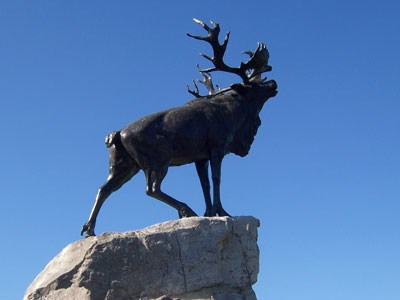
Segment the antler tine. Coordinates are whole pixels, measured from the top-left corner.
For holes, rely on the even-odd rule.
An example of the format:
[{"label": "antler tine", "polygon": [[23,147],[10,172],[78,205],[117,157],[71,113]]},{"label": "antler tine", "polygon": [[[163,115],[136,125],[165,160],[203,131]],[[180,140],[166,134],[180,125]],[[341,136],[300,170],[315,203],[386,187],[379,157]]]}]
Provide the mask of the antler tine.
[{"label": "antler tine", "polygon": [[190,88],[188,84],[187,85],[188,92],[198,98],[203,97],[199,94],[199,90],[197,85],[196,84],[195,80],[192,80],[192,81],[194,85],[195,89],[194,91],[190,90]]},{"label": "antler tine", "polygon": [[[199,24],[207,31],[211,30],[210,29],[209,26],[202,21],[195,18],[193,18],[193,21],[197,23],[198,24]],[[213,21],[210,21],[212,25],[216,26],[215,25]]]},{"label": "antler tine", "polygon": [[200,69],[198,64],[197,67],[198,71],[202,74],[203,78],[203,80],[196,80],[199,82],[205,85],[208,91],[209,96],[210,95],[214,95],[215,94],[215,90],[212,81],[212,76],[208,73],[201,70]]},{"label": "antler tine", "polygon": [[212,62],[214,61],[214,58],[207,55],[203,53],[200,53],[200,55],[209,60]]},{"label": "antler tine", "polygon": [[255,53],[250,50],[246,50],[248,51],[242,51],[243,54],[248,54],[250,57],[251,58],[254,54]]},{"label": "antler tine", "polygon": [[187,33],[188,36],[196,39],[201,40],[209,41],[210,42],[214,37],[216,31],[218,36],[220,30],[219,28],[219,24],[211,21],[211,22],[214,26],[214,28],[210,28],[208,25],[201,21],[195,18],[193,18],[193,21],[198,24],[202,26],[208,33],[208,36],[204,37],[205,36],[198,36]]}]

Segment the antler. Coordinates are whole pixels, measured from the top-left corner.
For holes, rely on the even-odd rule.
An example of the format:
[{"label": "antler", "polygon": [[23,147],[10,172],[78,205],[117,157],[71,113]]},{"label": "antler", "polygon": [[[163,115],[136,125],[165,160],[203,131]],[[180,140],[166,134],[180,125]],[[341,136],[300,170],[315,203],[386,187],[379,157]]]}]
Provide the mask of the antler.
[{"label": "antler", "polygon": [[269,51],[264,43],[258,43],[258,46],[255,52],[250,51],[250,50],[241,52],[250,56],[250,60],[244,64],[248,68],[253,70],[247,75],[250,81],[257,82],[261,82],[266,80],[266,78],[261,78],[262,73],[271,71],[272,67],[268,65],[269,55]]},{"label": "antler", "polygon": [[201,71],[198,64],[197,68],[203,77],[203,80],[201,80],[197,79],[197,81],[205,85],[208,91],[208,96],[201,96],[199,93],[199,89],[194,79],[193,82],[195,89],[194,91],[190,90],[189,85],[187,85],[188,92],[195,96],[196,97],[200,98],[205,97],[216,95],[224,92],[228,90],[230,90],[230,88],[224,89],[222,90],[217,84],[216,86],[218,90],[219,91],[216,91],[213,85],[212,78],[212,76],[208,73],[202,70]]},{"label": "antler", "polygon": [[[206,69],[198,70],[203,73],[207,73],[218,70],[236,74],[240,76],[245,84],[249,83],[251,81],[256,81],[257,76],[264,72],[271,70],[271,68],[268,64],[269,54],[265,44],[259,42],[257,50],[254,53],[250,51],[244,52],[251,56],[250,60],[245,63],[242,62],[239,67],[234,68],[229,66],[224,63],[223,58],[229,39],[230,32],[228,32],[222,45],[219,43],[218,36],[220,32],[220,28],[218,23],[210,21],[214,28],[211,28],[203,22],[194,18],[193,20],[200,25],[208,32],[208,36],[197,36],[187,33],[188,36],[199,40],[207,41],[212,47],[214,56],[212,57],[202,53],[199,54],[214,63],[214,67]],[[251,69],[253,70],[250,74],[246,73]]]}]

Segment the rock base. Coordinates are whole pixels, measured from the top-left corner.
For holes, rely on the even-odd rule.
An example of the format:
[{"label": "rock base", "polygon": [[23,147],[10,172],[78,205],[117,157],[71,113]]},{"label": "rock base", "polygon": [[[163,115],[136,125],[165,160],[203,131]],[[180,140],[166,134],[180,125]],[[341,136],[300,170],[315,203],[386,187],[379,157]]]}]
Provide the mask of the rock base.
[{"label": "rock base", "polygon": [[122,233],[105,233],[96,237],[90,237],[70,244],[52,260],[27,289],[24,300],[60,300],[64,299],[91,300],[151,300],[155,299],[208,300],[257,300],[251,286],[256,282],[259,268],[259,252],[257,244],[257,228],[260,222],[252,217],[192,217],[153,225],[142,230]]}]

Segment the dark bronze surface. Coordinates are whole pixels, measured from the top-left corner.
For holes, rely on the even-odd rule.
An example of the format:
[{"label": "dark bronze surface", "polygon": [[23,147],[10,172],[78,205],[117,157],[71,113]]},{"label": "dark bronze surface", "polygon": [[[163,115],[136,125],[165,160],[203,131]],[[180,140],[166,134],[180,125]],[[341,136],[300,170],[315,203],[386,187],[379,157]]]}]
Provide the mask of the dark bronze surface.
[{"label": "dark bronze surface", "polygon": [[[106,145],[109,149],[109,175],[104,185],[100,187],[89,220],[82,226],[81,235],[85,232],[87,236],[93,236],[97,216],[102,205],[109,195],[131,179],[140,170],[144,171],[146,178],[146,194],[169,205],[178,211],[179,218],[197,216],[195,212],[186,204],[178,201],[161,191],[161,184],[170,166],[177,166],[194,162],[201,183],[206,205],[205,216],[230,216],[222,207],[220,196],[221,163],[224,156],[230,152],[243,157],[247,155],[261,122],[259,114],[265,102],[277,94],[277,83],[273,80],[266,81],[260,74],[272,70],[268,63],[269,54],[265,45],[260,42],[255,52],[248,51],[244,52],[250,56],[250,60],[236,68],[229,67],[222,61],[229,38],[229,32],[221,46],[218,41],[219,25],[213,22],[214,28],[210,28],[203,22],[193,19],[209,33],[206,37],[187,35],[191,37],[211,43],[215,57],[200,54],[213,63],[215,67],[199,71],[204,76],[202,82],[208,90],[208,96],[201,97],[195,84],[195,91],[190,91],[196,98],[179,107],[166,110],[141,118],[118,131],[114,131],[106,137]],[[218,70],[236,74],[242,78],[243,83],[236,83],[227,88],[216,91],[213,86],[210,73]],[[213,203],[211,199],[208,171],[210,163],[213,186]]]}]

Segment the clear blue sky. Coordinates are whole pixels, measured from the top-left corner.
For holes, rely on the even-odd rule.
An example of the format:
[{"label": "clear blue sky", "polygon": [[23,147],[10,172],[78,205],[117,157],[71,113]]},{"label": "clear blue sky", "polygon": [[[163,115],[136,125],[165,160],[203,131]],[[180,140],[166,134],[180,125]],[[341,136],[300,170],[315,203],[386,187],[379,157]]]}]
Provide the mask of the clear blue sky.
[{"label": "clear blue sky", "polygon": [[[240,51],[255,48],[258,41],[264,41],[269,47],[273,70],[268,76],[279,83],[279,95],[266,103],[261,115],[262,123],[250,153],[246,158],[230,155],[224,159],[222,181],[222,202],[231,215],[252,215],[260,219],[259,238],[261,268],[255,290],[260,300],[400,300],[400,140],[400,59],[400,1],[185,1],[4,1],[0,1],[0,106],[2,171],[0,176],[1,194],[0,225],[2,229],[0,253],[0,299],[21,299],[28,285],[52,258],[68,244],[79,239],[80,228],[87,219],[98,188],[106,179],[108,168],[108,153],[104,143],[105,136],[144,115],[182,104],[191,99],[185,85],[198,76],[195,65],[208,66],[208,62],[199,56],[199,52],[211,53],[207,44],[186,37],[185,33],[203,34],[203,30],[191,19],[214,20],[221,24],[222,34],[231,29],[231,37],[226,56],[228,64],[237,65],[246,57]],[[143,172],[139,174],[107,200],[98,219],[97,232],[136,230],[155,223],[178,218],[176,212],[164,204],[146,196]],[[170,169],[163,185],[166,192],[187,203],[200,215],[205,208],[194,165]],[[233,76],[218,74],[215,80],[224,86],[239,80]]]}]

